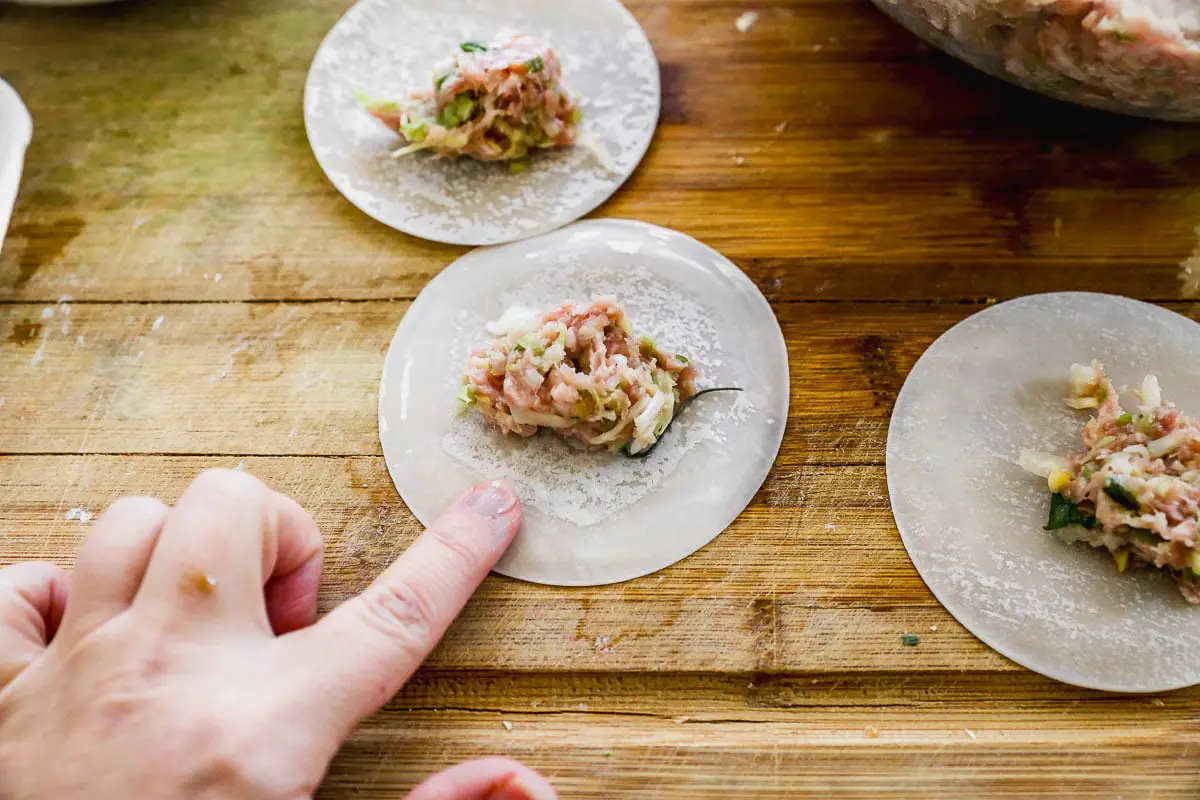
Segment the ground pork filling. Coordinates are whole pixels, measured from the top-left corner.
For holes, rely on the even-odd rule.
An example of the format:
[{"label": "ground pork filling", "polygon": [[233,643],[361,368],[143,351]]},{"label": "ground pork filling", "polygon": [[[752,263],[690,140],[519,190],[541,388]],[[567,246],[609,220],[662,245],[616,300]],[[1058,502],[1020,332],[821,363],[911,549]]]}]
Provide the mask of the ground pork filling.
[{"label": "ground pork filling", "polygon": [[[466,156],[485,161],[519,161],[535,150],[574,145],[582,115],[561,83],[562,71],[559,57],[546,42],[514,32],[488,42],[463,41],[452,58],[434,68],[432,89],[414,93],[408,101],[400,102],[362,98],[367,111],[403,138],[405,145],[394,153],[399,156],[425,150],[439,157]],[[514,163],[513,170],[518,171],[523,164]]]},{"label": "ground pork filling", "polygon": [[635,335],[622,307],[613,298],[602,298],[586,304],[566,303],[544,314],[514,307],[488,329],[497,337],[468,358],[458,398],[462,410],[476,409],[488,423],[507,433],[527,437],[544,428],[590,449],[622,450],[631,456],[644,452],[655,444],[682,405],[695,395],[698,374],[685,357],[661,349],[652,339]]},{"label": "ground pork filling", "polygon": [[1096,416],[1085,424],[1081,439],[1086,452],[1064,459],[1049,454],[1025,452],[1020,457],[1025,468],[1046,478],[1053,498],[1047,530],[1063,530],[1064,538],[1081,541],[1110,550],[1119,571],[1142,566],[1158,568],[1171,572],[1189,603],[1200,604],[1200,528],[1200,423],[1163,400],[1157,378],[1148,375],[1137,394],[1140,403],[1136,411],[1125,411],[1102,365],[1074,365],[1071,370],[1071,395],[1067,403],[1078,410],[1095,409]]}]

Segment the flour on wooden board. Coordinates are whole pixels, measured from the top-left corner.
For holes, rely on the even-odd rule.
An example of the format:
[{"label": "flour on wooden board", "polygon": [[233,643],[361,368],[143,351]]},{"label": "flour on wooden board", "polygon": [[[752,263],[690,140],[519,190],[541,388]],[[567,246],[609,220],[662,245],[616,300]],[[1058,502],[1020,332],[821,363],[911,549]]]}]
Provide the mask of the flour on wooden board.
[{"label": "flour on wooden board", "polygon": [[746,33],[757,23],[759,16],[758,12],[748,11],[740,15],[735,21],[735,27],[741,33]]},{"label": "flour on wooden board", "polygon": [[[645,459],[633,459],[604,452],[584,453],[557,437],[544,433],[529,439],[503,436],[487,426],[476,413],[455,419],[441,441],[444,451],[479,475],[511,477],[523,501],[547,515],[583,527],[597,524],[637,502],[663,483],[690,453],[701,447],[719,447],[748,419],[755,406],[744,394],[733,396],[714,395],[698,400],[696,406],[686,410],[658,447]],[[703,374],[702,385],[710,386],[721,378],[724,354],[708,312],[702,305],[654,277],[648,270],[633,263],[620,267],[586,267],[577,257],[563,256],[520,289],[507,292],[501,297],[503,308],[519,305],[543,310],[569,299],[585,302],[599,296],[616,296],[624,305],[635,330],[652,337],[665,348],[687,355]],[[483,345],[489,337],[484,328],[490,320],[463,310],[455,322],[454,364],[461,365],[471,351]],[[455,393],[461,373],[449,374],[444,390],[449,399]]]},{"label": "flour on wooden board", "polygon": [[91,521],[93,517],[92,512],[83,507],[77,507],[68,510],[64,515],[64,519],[68,521],[78,521],[81,525],[85,525]]}]

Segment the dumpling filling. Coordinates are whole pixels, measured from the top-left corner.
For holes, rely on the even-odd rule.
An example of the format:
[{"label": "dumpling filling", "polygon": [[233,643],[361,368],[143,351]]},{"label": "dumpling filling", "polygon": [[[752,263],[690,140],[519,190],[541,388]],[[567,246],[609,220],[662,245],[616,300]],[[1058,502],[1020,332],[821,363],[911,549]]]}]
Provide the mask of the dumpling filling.
[{"label": "dumpling filling", "polygon": [[1077,409],[1095,409],[1096,416],[1085,424],[1081,439],[1086,452],[1064,459],[1050,454],[1022,452],[1021,466],[1047,479],[1052,498],[1048,530],[1065,530],[1070,540],[1081,540],[1110,551],[1119,571],[1142,566],[1166,570],[1176,578],[1181,592],[1189,602],[1200,605],[1200,553],[1197,546],[1200,515],[1200,423],[1163,400],[1157,377],[1147,376],[1137,394],[1140,402],[1136,411],[1125,411],[1101,364],[1072,366],[1069,405]]},{"label": "dumpling filling", "polygon": [[489,42],[461,42],[458,53],[434,70],[432,89],[415,93],[406,103],[363,99],[367,111],[403,138],[405,145],[393,154],[399,156],[427,150],[439,157],[467,156],[483,161],[513,161],[512,169],[519,172],[521,161],[534,150],[572,146],[576,141],[582,114],[561,83],[562,71],[559,57],[547,43],[529,36],[513,33]]},{"label": "dumpling filling", "polygon": [[488,329],[496,338],[468,358],[458,399],[462,410],[474,408],[490,423],[505,433],[528,437],[544,428],[591,449],[624,450],[629,456],[643,453],[655,445],[684,403],[696,395],[698,374],[685,357],[660,348],[652,339],[635,334],[623,308],[613,298],[602,298],[586,304],[568,303],[544,313],[514,307]]}]

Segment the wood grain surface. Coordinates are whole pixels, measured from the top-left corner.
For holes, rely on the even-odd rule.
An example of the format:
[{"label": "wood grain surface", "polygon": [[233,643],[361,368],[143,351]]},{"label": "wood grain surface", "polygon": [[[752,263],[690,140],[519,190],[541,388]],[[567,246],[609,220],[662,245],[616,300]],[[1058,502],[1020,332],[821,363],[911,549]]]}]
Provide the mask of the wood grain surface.
[{"label": "wood grain surface", "polygon": [[[665,81],[663,122],[644,166],[597,215],[639,219],[683,230],[729,255],[770,298],[788,341],[793,385],[787,438],[777,466],[742,518],[706,549],[664,572],[616,586],[567,591],[491,577],[421,674],[351,740],[333,765],[321,798],[399,798],[424,775],[464,758],[497,753],[517,757],[551,776],[565,798],[1096,798],[1193,798],[1200,794],[1200,690],[1152,698],[1105,695],[1060,685],[1016,667],[971,637],[931,597],[906,556],[891,516],[882,464],[889,411],[910,367],[937,335],[993,300],[1053,289],[1103,290],[1156,301],[1200,320],[1200,131],[1062,106],[990,80],[927,48],[860,0],[628,0],[656,47]],[[71,508],[96,512],[121,494],[150,493],[173,501],[199,469],[240,466],[295,497],[314,513],[331,543],[322,607],[351,596],[401,552],[419,529],[389,482],[378,448],[375,407],[383,352],[410,299],[463,249],[409,239],[363,217],[326,183],[307,147],[301,114],[303,79],[317,44],[348,5],[344,0],[135,0],[110,7],[52,11],[0,5],[0,74],[26,98],[37,128],[12,228],[0,259],[0,564],[41,557],[69,565],[88,524],[65,518]],[[747,9],[760,14],[745,34],[733,23]],[[903,632],[920,633],[919,647],[902,647]]]}]

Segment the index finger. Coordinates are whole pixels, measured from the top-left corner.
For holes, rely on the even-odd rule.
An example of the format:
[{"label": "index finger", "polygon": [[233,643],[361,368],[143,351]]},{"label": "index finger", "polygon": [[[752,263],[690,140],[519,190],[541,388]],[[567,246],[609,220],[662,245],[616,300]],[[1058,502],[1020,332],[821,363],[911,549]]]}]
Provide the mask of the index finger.
[{"label": "index finger", "polygon": [[310,665],[309,678],[315,684],[306,695],[320,699],[320,711],[329,714],[329,728],[348,733],[356,724],[386,703],[418,668],[509,545],[521,524],[521,507],[510,482],[500,481],[477,485],[458,499],[414,544],[363,593],[340,606],[313,627],[280,641],[290,648],[289,657]]}]

